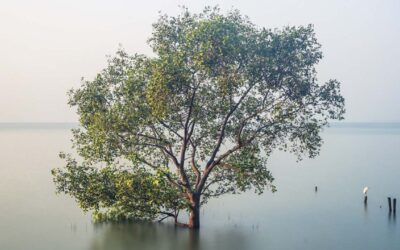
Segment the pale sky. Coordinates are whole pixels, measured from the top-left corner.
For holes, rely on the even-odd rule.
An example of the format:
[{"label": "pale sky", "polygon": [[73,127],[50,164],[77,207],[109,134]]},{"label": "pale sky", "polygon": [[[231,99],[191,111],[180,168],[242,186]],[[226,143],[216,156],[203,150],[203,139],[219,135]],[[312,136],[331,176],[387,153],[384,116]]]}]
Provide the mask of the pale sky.
[{"label": "pale sky", "polygon": [[287,25],[302,25],[313,24],[325,57],[318,66],[318,75],[321,82],[334,77],[342,82],[342,92],[346,99],[347,112],[346,121],[352,122],[363,121],[400,122],[400,0],[357,1],[291,0],[268,1],[264,0],[228,1],[184,1],[160,0],[154,1],[106,0],[0,0],[0,122],[77,122],[77,117],[74,111],[68,106],[66,93],[70,88],[79,86],[81,77],[91,78],[106,65],[106,55],[114,53],[120,43],[130,53],[142,53],[150,55],[151,51],[146,42],[152,31],[151,24],[157,20],[158,12],[175,15],[180,11],[178,5],[184,5],[193,11],[199,11],[206,5],[219,5],[223,11],[233,7],[238,9],[260,27],[277,28]]}]

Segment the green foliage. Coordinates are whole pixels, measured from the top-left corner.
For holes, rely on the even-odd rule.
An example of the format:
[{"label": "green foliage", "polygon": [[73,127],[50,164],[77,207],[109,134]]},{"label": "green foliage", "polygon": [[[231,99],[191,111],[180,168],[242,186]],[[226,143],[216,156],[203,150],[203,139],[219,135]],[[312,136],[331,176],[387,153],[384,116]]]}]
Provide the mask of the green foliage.
[{"label": "green foliage", "polygon": [[179,210],[193,211],[198,201],[205,204],[210,198],[229,193],[239,193],[253,188],[259,194],[266,188],[276,191],[271,173],[266,169],[266,161],[275,148],[295,153],[300,159],[305,155],[312,157],[317,156],[322,143],[320,132],[330,119],[342,119],[345,111],[339,81],[331,80],[324,84],[317,82],[315,66],[323,56],[311,25],[271,30],[257,27],[237,11],[232,11],[224,15],[216,8],[205,8],[203,12],[194,15],[185,8],[178,17],[161,16],[153,26],[153,33],[149,42],[156,56],[151,58],[143,55],[130,56],[121,49],[109,61],[108,66],[91,81],[83,81],[82,86],[70,92],[70,105],[77,107],[81,127],[74,131],[74,145],[83,163],[66,156],[66,167],[52,171],[59,192],[63,192],[75,197],[83,209],[96,211],[95,216],[100,219],[129,219],[133,218],[152,219],[165,215],[177,218]]},{"label": "green foliage", "polygon": [[157,214],[163,211],[183,209],[187,207],[186,201],[181,198],[180,191],[176,188],[170,188],[168,181],[162,177],[166,174],[161,167],[156,173],[151,173],[140,167],[132,168],[130,170],[119,167],[109,166],[94,169],[91,165],[79,164],[68,155],[60,154],[61,158],[65,159],[67,163],[63,171],[56,169],[52,170],[58,192],[66,193],[74,197],[84,211],[94,210],[94,218],[96,221],[109,220],[153,220]]}]

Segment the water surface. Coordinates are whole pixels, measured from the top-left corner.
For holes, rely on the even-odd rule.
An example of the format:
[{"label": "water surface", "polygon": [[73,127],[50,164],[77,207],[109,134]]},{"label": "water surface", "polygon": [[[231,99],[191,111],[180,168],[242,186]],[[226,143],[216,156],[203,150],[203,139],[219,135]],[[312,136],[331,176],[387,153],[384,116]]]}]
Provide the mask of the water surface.
[{"label": "water surface", "polygon": [[[388,212],[387,196],[400,198],[400,124],[376,124],[335,124],[323,133],[325,143],[318,158],[297,163],[295,157],[282,152],[275,152],[269,162],[279,192],[273,194],[267,191],[261,197],[250,193],[235,196],[230,195],[211,201],[202,211],[202,229],[196,232],[174,227],[168,224],[134,223],[106,224],[95,225],[91,223],[90,214],[84,214],[72,199],[64,195],[55,195],[50,170],[63,164],[57,157],[59,151],[70,152],[71,124],[0,124],[0,249],[14,250],[79,249],[105,250],[140,249],[343,249],[397,249],[400,245],[400,234],[399,223],[394,214]],[[364,186],[369,186],[368,206],[364,206],[362,190]],[[318,192],[313,191],[317,184]]]}]

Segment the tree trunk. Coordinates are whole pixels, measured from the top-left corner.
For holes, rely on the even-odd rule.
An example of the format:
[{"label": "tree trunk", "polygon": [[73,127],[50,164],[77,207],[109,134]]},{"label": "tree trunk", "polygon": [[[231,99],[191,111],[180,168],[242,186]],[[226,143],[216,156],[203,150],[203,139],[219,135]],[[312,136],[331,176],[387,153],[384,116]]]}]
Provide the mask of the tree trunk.
[{"label": "tree trunk", "polygon": [[193,194],[191,198],[191,206],[189,218],[189,222],[188,224],[189,228],[194,229],[199,229],[200,227],[200,195],[196,194]]}]

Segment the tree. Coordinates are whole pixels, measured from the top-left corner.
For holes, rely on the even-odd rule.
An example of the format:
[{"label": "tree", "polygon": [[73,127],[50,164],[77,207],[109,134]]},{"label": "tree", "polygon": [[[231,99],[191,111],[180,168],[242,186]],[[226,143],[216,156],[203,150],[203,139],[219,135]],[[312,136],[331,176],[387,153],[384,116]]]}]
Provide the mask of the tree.
[{"label": "tree", "polygon": [[[73,130],[74,144],[81,160],[76,160],[69,155],[60,154],[66,161],[66,167],[52,170],[57,190],[72,195],[84,210],[93,210],[95,219],[127,219],[162,220],[168,217],[174,218],[175,223],[193,228],[200,228],[200,207],[211,198],[230,193],[236,194],[251,189],[260,194],[267,188],[274,191],[273,177],[266,167],[266,160],[275,148],[295,153],[300,159],[304,155],[315,158],[322,143],[320,131],[332,119],[343,119],[344,109],[344,99],[341,95],[339,81],[331,80],[321,85],[317,82],[315,66],[322,56],[312,25],[271,30],[257,27],[236,10],[223,15],[217,8],[205,8],[203,12],[194,15],[185,8],[178,17],[162,16],[153,26],[154,30],[149,42],[156,56],[129,55],[121,49],[108,61],[108,66],[91,81],[83,81],[81,88],[70,91],[69,104],[77,108],[80,120],[80,128]],[[189,220],[186,224],[178,222],[178,215],[181,210],[189,212]]]}]

